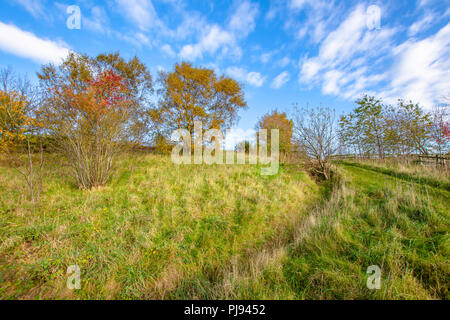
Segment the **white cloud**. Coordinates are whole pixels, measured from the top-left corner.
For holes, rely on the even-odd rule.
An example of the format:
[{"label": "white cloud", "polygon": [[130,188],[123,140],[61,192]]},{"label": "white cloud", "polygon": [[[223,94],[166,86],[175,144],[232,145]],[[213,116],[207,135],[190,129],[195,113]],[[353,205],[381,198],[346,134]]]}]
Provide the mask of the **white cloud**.
[{"label": "white cloud", "polygon": [[142,32],[138,32],[136,35],[136,39],[141,43],[146,45],[150,45],[150,41],[148,37],[144,34]]},{"label": "white cloud", "polygon": [[269,21],[272,21],[276,16],[279,10],[279,7],[274,7],[276,6],[271,5],[270,9],[267,12],[265,16],[265,19]]},{"label": "white cloud", "polygon": [[414,36],[418,33],[426,30],[432,23],[436,18],[436,16],[435,15],[430,13],[431,14],[426,14],[423,18],[418,21],[417,21],[410,26],[408,30],[408,35],[410,36]]},{"label": "white cloud", "polygon": [[[249,33],[253,31],[255,27],[255,20],[258,13],[258,6],[248,1],[244,1],[239,5],[231,16],[227,27],[225,28],[216,24],[210,25],[203,22],[201,26],[200,35],[197,43],[186,44],[181,50],[179,54],[180,58],[192,61],[203,57],[204,53],[215,54],[219,51],[222,56],[229,56],[233,58],[240,58],[242,54],[241,49],[238,45],[238,40],[247,37]],[[185,21],[198,29],[198,25],[189,20]]]},{"label": "white cloud", "polygon": [[443,15],[443,17],[445,17],[450,16],[450,7],[449,8],[448,7],[446,11]]},{"label": "white cloud", "polygon": [[288,5],[289,8],[292,9],[300,11],[306,9],[304,8],[309,7],[316,11],[321,10],[327,8],[331,8],[335,7],[334,2],[333,0],[291,0]]},{"label": "white cloud", "polygon": [[389,98],[397,97],[411,100],[422,103],[426,107],[431,108],[434,103],[442,96],[450,93],[450,57],[449,53],[450,45],[450,22],[435,34],[422,40],[414,41],[410,40],[400,45],[393,50],[395,58],[391,75],[391,82],[383,94]]},{"label": "white cloud", "polygon": [[231,17],[229,24],[229,29],[238,35],[244,37],[246,36],[255,29],[255,20],[258,13],[258,5],[254,4],[249,1],[243,1],[238,7],[235,12]]},{"label": "white cloud", "polygon": [[265,80],[265,76],[264,78],[259,72],[248,72],[244,68],[234,67],[230,67],[226,69],[226,73],[237,80],[245,82],[255,87],[260,87],[264,84]]},{"label": "white cloud", "polygon": [[169,44],[166,44],[161,47],[161,50],[170,57],[174,57],[176,55],[172,48]]},{"label": "white cloud", "polygon": [[283,68],[287,66],[291,61],[289,57],[284,57],[278,61],[278,65]]},{"label": "white cloud", "polygon": [[108,24],[108,19],[104,9],[98,6],[95,6],[91,8],[91,14],[90,16],[86,16],[82,15],[82,26],[87,28],[93,31],[103,33],[109,31]]},{"label": "white cloud", "polygon": [[122,41],[125,41],[137,47],[143,48],[141,47],[144,45],[151,47],[150,39],[147,36],[141,32],[133,33],[122,33],[114,31],[111,31],[114,36],[118,39]]},{"label": "white cloud", "polygon": [[301,83],[302,82],[307,82],[312,80],[315,78],[319,71],[322,67],[321,63],[320,63],[318,58],[310,58],[312,59],[307,59],[302,63],[301,72],[301,77],[305,77],[305,79],[300,78]]},{"label": "white cloud", "polygon": [[260,87],[264,84],[265,80],[265,76],[264,78],[259,72],[249,72],[247,75],[247,82],[251,85],[255,86],[256,87]]},{"label": "white cloud", "polygon": [[240,51],[238,49],[235,44],[235,39],[233,35],[229,32],[223,29],[217,25],[213,25],[208,28],[202,35],[199,42],[195,44],[190,44],[183,46],[179,55],[183,59],[191,60],[195,60],[198,58],[202,58],[204,53],[215,54],[221,48],[223,54],[229,53],[235,55],[240,55]]},{"label": "white cloud", "polygon": [[375,72],[366,67],[366,65],[374,64],[377,59],[383,59],[385,54],[389,53],[392,38],[396,30],[385,27],[381,30],[368,30],[366,23],[366,11],[364,5],[359,5],[349,14],[348,18],[341,23],[336,29],[330,32],[320,45],[318,55],[310,58],[306,57],[300,60],[300,72],[299,79],[300,83],[310,86],[318,83],[322,85],[322,92],[325,94],[331,94],[349,98],[355,98],[351,95],[356,95],[361,93],[354,92],[356,87],[364,91],[363,84],[373,84],[375,80],[381,81],[383,78]]},{"label": "white cloud", "polygon": [[42,0],[16,0],[16,3],[20,5],[35,18],[45,16],[45,12],[43,8],[43,5]]},{"label": "white cloud", "polygon": [[339,80],[343,77],[343,73],[341,71],[337,70],[330,70],[324,74],[324,83],[322,89],[323,93],[326,94],[331,94],[338,95],[341,93],[340,90],[341,84],[339,84]]},{"label": "white cloud", "polygon": [[418,7],[422,7],[426,6],[432,2],[432,0],[419,0],[418,3]]},{"label": "white cloud", "polygon": [[196,12],[183,12],[182,17],[182,22],[173,30],[164,30],[166,34],[170,37],[180,40],[184,39],[189,36],[193,34],[201,32],[208,24],[203,16]]},{"label": "white cloud", "polygon": [[31,59],[36,62],[41,63],[58,63],[67,56],[69,52],[69,48],[64,44],[48,40],[42,39],[30,32],[24,31],[13,25],[7,24],[0,22],[0,49],[6,52],[25,58]]},{"label": "white cloud", "polygon": [[280,73],[273,81],[271,85],[272,88],[277,89],[281,88],[285,84],[290,80],[290,76],[288,72],[287,71],[283,71],[285,72]]},{"label": "white cloud", "polygon": [[[334,95],[347,99],[354,99],[364,93],[378,95],[389,103],[393,103],[400,98],[420,103],[425,107],[429,108],[442,96],[450,92],[450,23],[443,27],[435,34],[420,40],[412,38],[402,44],[394,46],[394,39],[397,29],[384,26],[381,30],[369,30],[366,25],[364,6],[359,5],[350,14],[335,30],[331,31],[321,44],[317,55],[300,59],[300,70],[299,79],[300,83],[309,87],[317,85],[321,86],[322,93]],[[434,19],[425,17],[409,28],[409,34],[414,35],[423,30]]]},{"label": "white cloud", "polygon": [[291,0],[289,4],[289,5],[292,9],[296,9],[299,10],[304,8],[310,1],[306,0]]},{"label": "white cloud", "polygon": [[276,49],[274,50],[262,53],[259,60],[264,64],[269,62],[272,61],[272,58],[277,55],[280,51],[279,49]]},{"label": "white cloud", "polygon": [[232,77],[240,81],[246,81],[247,76],[247,72],[245,69],[236,67],[229,67],[228,69],[227,67],[226,73]]},{"label": "white cloud", "polygon": [[[334,4],[334,0],[290,0],[287,4],[287,11],[285,19],[285,28],[292,30],[297,39],[301,39],[308,35],[314,43],[319,43],[324,38],[328,32],[329,26],[335,23],[338,18],[337,16],[341,11],[341,7]],[[299,18],[299,14],[303,14],[304,17]]]},{"label": "white cloud", "polygon": [[119,8],[131,22],[133,22],[137,27],[143,31],[147,31],[152,27],[162,25],[158,17],[151,0],[115,0]]},{"label": "white cloud", "polygon": [[193,61],[202,56],[202,52],[200,46],[201,45],[193,45],[189,44],[184,46],[183,47],[180,52],[180,58]]},{"label": "white cloud", "polygon": [[270,58],[272,57],[272,53],[270,52],[266,52],[268,53],[264,53],[262,54],[260,59],[262,63],[266,63],[269,62]]},{"label": "white cloud", "polygon": [[366,28],[366,15],[363,6],[358,6],[342,24],[334,31],[329,34],[320,47],[320,54],[321,58],[328,61],[336,64],[347,59],[358,49],[363,33]]}]

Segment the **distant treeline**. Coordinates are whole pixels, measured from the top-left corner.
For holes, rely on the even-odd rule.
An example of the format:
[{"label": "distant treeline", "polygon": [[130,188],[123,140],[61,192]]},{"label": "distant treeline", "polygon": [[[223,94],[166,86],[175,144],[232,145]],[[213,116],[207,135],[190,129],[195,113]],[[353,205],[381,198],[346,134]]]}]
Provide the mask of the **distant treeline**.
[{"label": "distant treeline", "polygon": [[416,103],[399,100],[396,106],[383,104],[381,100],[374,97],[365,96],[355,102],[359,105],[349,114],[341,117],[339,121],[339,154],[352,154],[361,157],[375,157],[381,159],[391,156],[409,156],[415,154],[429,155],[431,154],[444,155],[449,152],[450,130],[448,119],[448,105],[449,99],[445,97],[447,104],[442,104],[427,112]]}]

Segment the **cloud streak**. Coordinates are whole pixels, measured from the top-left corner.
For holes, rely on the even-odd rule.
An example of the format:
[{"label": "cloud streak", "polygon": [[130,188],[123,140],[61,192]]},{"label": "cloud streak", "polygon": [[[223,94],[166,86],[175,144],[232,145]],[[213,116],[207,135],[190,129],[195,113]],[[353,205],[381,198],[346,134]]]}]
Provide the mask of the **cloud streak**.
[{"label": "cloud streak", "polygon": [[262,76],[259,72],[248,72],[246,69],[237,67],[230,67],[226,69],[226,73],[230,76],[234,78],[239,81],[245,82],[255,87],[261,87],[264,83],[266,79],[266,78]]},{"label": "cloud streak", "polygon": [[38,63],[58,63],[68,55],[70,50],[65,44],[49,40],[39,38],[34,34],[20,29],[14,25],[0,22],[0,50],[7,52],[20,57],[30,59]]},{"label": "cloud streak", "polygon": [[218,52],[223,56],[240,59],[242,51],[238,44],[239,40],[244,38],[255,29],[255,20],[258,13],[258,6],[249,1],[243,1],[236,9],[230,18],[226,28],[222,27],[217,24],[203,26],[206,31],[201,32],[197,43],[188,44],[183,46],[179,54],[180,58],[192,61],[203,58],[206,53],[212,55]]},{"label": "cloud streak", "polygon": [[273,89],[279,89],[287,83],[290,79],[290,77],[289,72],[285,71],[281,73],[276,77],[275,78],[272,83],[271,86]]},{"label": "cloud streak", "polygon": [[160,25],[161,23],[154,8],[153,4],[151,0],[116,0],[116,3],[119,9],[125,14],[129,21],[136,25],[141,31],[148,31],[152,27]]}]

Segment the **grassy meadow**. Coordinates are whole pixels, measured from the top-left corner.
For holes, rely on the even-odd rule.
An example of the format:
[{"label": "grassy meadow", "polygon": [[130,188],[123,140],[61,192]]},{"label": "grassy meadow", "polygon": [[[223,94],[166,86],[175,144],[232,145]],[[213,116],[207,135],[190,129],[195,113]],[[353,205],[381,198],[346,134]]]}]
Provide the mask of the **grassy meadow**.
[{"label": "grassy meadow", "polygon": [[[449,236],[450,192],[446,176],[421,171],[432,183],[426,183],[417,178],[417,174],[396,168],[387,168],[400,175],[389,174],[373,164],[339,163],[334,181],[330,183],[316,183],[300,166],[284,164],[276,176],[260,176],[260,167],[248,165],[174,165],[169,156],[143,155],[122,156],[107,187],[90,190],[78,190],[64,161],[54,156],[44,164],[44,188],[39,203],[30,202],[22,177],[4,161],[0,163],[0,299],[420,299],[448,299],[450,243]],[[369,265],[380,265],[382,272],[381,290],[369,290],[366,285]],[[68,290],[66,270],[71,264],[81,267],[81,290]]]}]

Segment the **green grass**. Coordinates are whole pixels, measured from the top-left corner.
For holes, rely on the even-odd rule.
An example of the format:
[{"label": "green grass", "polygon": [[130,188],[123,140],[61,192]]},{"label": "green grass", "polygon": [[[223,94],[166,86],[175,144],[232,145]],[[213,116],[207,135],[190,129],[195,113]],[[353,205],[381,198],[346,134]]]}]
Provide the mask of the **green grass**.
[{"label": "green grass", "polygon": [[[288,262],[284,266],[285,275],[296,293],[296,298],[317,299],[449,299],[448,287],[450,282],[449,255],[450,243],[448,235],[449,229],[450,195],[448,191],[396,178],[349,164],[345,164],[340,167],[340,174],[344,177],[340,187],[335,190],[329,202],[315,214],[318,221],[298,244],[290,250]],[[369,290],[366,285],[367,277],[367,266],[378,265],[382,271],[382,282],[380,290]]]},{"label": "green grass", "polygon": [[[130,177],[131,159],[123,156],[106,187],[90,191],[78,189],[60,159],[51,156],[45,167],[44,191],[39,203],[31,204],[19,175],[4,163],[0,167],[0,298],[7,299],[420,299],[449,299],[449,236],[450,192],[441,186],[415,179],[416,173],[409,176],[392,174],[349,164],[339,164],[339,181],[327,185],[314,183],[301,168],[291,165],[282,165],[278,176],[262,177],[257,166],[245,165],[172,165],[169,157],[150,155],[136,156]],[[81,267],[82,289],[73,291],[66,288],[67,267],[75,264]],[[366,267],[377,264],[382,270],[381,290],[368,290]],[[440,177],[421,171],[422,176],[436,179]]]},{"label": "green grass", "polygon": [[[167,156],[139,156],[130,179],[130,160],[125,159],[120,162],[111,181],[106,187],[92,191],[80,190],[75,187],[67,169],[53,159],[51,167],[47,167],[41,201],[36,204],[29,202],[22,182],[16,172],[6,167],[0,168],[0,237],[1,241],[0,262],[0,297],[5,298],[72,298],[93,299],[116,298],[125,299],[148,298],[209,298],[235,295],[234,288],[222,287],[220,291],[213,287],[216,283],[228,281],[234,261],[242,261],[290,241],[293,231],[305,213],[306,206],[319,196],[319,189],[305,173],[289,167],[282,167],[278,176],[262,177],[258,168],[250,165],[216,166],[175,166]],[[66,268],[77,263],[82,269],[82,290],[69,291],[66,287]]]},{"label": "green grass", "polygon": [[450,181],[447,171],[437,170],[433,167],[427,167],[419,165],[408,165],[410,166],[386,162],[388,163],[367,162],[369,163],[359,162],[353,162],[345,161],[345,165],[350,165],[378,172],[395,177],[420,184],[425,184],[434,187],[442,188],[450,192]]}]

